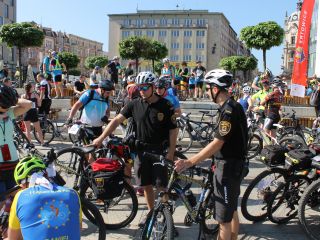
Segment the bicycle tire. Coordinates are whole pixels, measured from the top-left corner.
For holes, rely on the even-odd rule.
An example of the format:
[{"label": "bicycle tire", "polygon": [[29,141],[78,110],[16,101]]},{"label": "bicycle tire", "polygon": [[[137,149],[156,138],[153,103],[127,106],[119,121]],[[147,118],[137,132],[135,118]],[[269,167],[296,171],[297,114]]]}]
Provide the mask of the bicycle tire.
[{"label": "bicycle tire", "polygon": [[[301,193],[299,197],[299,194],[304,187],[307,187],[302,184],[307,183],[305,184],[309,185],[310,181],[309,177],[296,175],[291,177],[284,183],[280,183],[278,187],[274,192],[270,198],[270,201],[267,208],[267,215],[269,220],[274,223],[279,224],[283,224],[288,222],[297,216],[298,212],[298,202],[301,197]],[[280,212],[281,216],[276,216],[279,210],[281,211],[283,205],[285,205],[285,210],[289,209],[288,213]]]},{"label": "bicycle tire", "polygon": [[[137,213],[138,209],[138,201],[134,188],[128,183],[124,179],[124,188],[123,193],[124,193],[125,190],[128,194],[131,201],[130,203],[125,203],[127,205],[133,206],[130,213],[125,219],[121,221],[116,223],[112,223],[108,222],[108,217],[113,217],[117,215],[116,211],[110,211],[110,208],[104,210],[103,206],[99,205],[93,195],[93,194],[86,195],[86,191],[88,190],[88,185],[86,184],[81,186],[80,191],[80,196],[85,197],[93,203],[98,208],[100,212],[103,211],[107,212],[106,216],[103,216],[105,227],[107,229],[113,230],[118,229],[125,227],[131,223],[134,219]],[[113,199],[109,200],[108,200],[111,207],[111,208],[115,206],[120,205],[119,203],[124,196],[123,194],[122,195]],[[113,206],[112,204],[112,200],[114,204]],[[121,205],[124,205],[124,203],[121,203]],[[123,211],[124,210],[120,210],[120,212]],[[118,215],[117,220],[119,218]]]},{"label": "bicycle tire", "polygon": [[281,141],[283,138],[288,137],[298,136],[299,137],[303,140],[305,144],[309,144],[305,141],[311,136],[312,136],[312,132],[304,128],[301,128],[301,132],[297,131],[292,127],[287,127],[284,131],[282,135],[279,137],[279,141]]},{"label": "bicycle tire", "polygon": [[[249,159],[253,159],[255,157],[260,154],[263,148],[263,141],[261,137],[257,134],[254,133],[249,139],[248,142],[248,154],[247,158]],[[257,142],[258,141],[257,145],[252,145],[252,143],[255,138]]]},{"label": "bicycle tire", "polygon": [[[202,219],[200,224],[202,224],[202,228],[205,234],[214,235],[219,229],[219,223],[215,221],[213,217],[214,216],[213,211],[214,213],[214,201],[213,190],[210,195],[207,199],[204,205],[205,213],[204,211],[205,216]],[[209,220],[213,218],[214,222],[213,227],[210,227],[208,222],[206,221]]]},{"label": "bicycle tire", "polygon": [[103,218],[101,214],[97,208],[88,200],[84,198],[80,198],[81,200],[81,206],[83,214],[87,217],[89,221],[98,227],[98,240],[105,240],[106,238],[106,229],[105,227]]},{"label": "bicycle tire", "polygon": [[[241,210],[242,214],[247,220],[255,222],[262,221],[267,217],[267,203],[270,198],[270,194],[273,192],[267,189],[270,188],[271,184],[274,180],[274,179],[278,181],[279,178],[283,177],[283,183],[286,178],[287,170],[280,168],[273,168],[264,171],[257,175],[251,182],[246,189],[243,196],[241,203]],[[258,196],[252,202],[256,203],[256,202],[260,201],[259,196],[260,192],[262,192],[262,202],[261,207],[256,207],[250,209],[251,204],[249,198],[256,186],[258,189]],[[265,178],[268,176],[272,177],[274,175],[273,179]],[[262,179],[266,179],[265,182],[260,183]],[[260,186],[261,189],[259,189],[259,182]],[[274,174],[280,174],[277,176]],[[262,212],[259,212],[259,208],[260,210]],[[263,187],[268,186],[267,188]],[[277,182],[274,183],[277,184]]]},{"label": "bicycle tire", "polygon": [[[304,192],[300,199],[298,210],[298,217],[302,228],[309,238],[313,240],[319,240],[320,238],[319,213],[318,208],[319,210],[320,199],[320,195],[319,191],[320,185],[320,179],[318,179],[310,184]],[[310,210],[315,209],[313,214],[309,216],[310,215],[306,216],[306,208],[310,207],[308,208],[312,209]]]},{"label": "bicycle tire", "polygon": [[[47,119],[47,124],[45,127],[43,121],[40,122],[40,128],[41,126],[44,142],[44,143],[49,144],[54,139],[55,135],[55,128],[53,124],[50,120]],[[39,144],[40,142],[40,141],[37,135],[36,129],[34,127],[33,129],[33,133],[34,137]]]},{"label": "bicycle tire", "polygon": [[299,149],[306,148],[308,147],[303,138],[302,138],[297,135],[296,136],[286,137],[285,137],[278,141],[279,145],[283,146],[289,149]]},{"label": "bicycle tire", "polygon": [[[187,127],[185,126],[179,126],[178,129],[179,130],[178,134],[177,141],[176,145],[178,146],[177,148],[179,152],[184,153],[190,149],[192,145],[193,141],[193,138],[191,133]],[[185,144],[183,141],[183,140],[186,142]]]},{"label": "bicycle tire", "polygon": [[[171,213],[169,209],[165,206],[160,206],[161,209],[154,215],[153,213],[154,209],[150,210],[150,211],[147,216],[146,222],[142,230],[141,239],[146,240],[152,239],[153,240],[158,239],[162,239],[166,238],[166,240],[173,240],[174,238],[174,227],[173,218]],[[148,231],[150,222],[153,218],[154,219],[153,223],[151,227],[154,228],[154,224],[158,222],[159,215],[159,212],[163,217],[165,222],[165,226],[162,233],[164,233],[164,235],[166,235],[161,238],[157,238],[150,236],[148,236]],[[149,233],[152,234],[152,233],[153,232]],[[162,231],[157,231],[160,232]]]}]

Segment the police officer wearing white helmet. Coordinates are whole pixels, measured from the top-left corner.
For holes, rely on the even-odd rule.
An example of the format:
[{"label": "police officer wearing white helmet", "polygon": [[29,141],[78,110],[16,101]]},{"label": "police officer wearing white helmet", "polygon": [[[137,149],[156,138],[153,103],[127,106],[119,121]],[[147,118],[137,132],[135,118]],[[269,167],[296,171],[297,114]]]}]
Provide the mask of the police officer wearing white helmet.
[{"label": "police officer wearing white helmet", "polygon": [[206,85],[206,91],[212,101],[220,105],[218,122],[213,141],[198,153],[187,160],[178,160],[175,164],[175,169],[180,172],[209,158],[214,155],[215,162],[214,181],[214,186],[215,212],[213,217],[218,221],[220,226],[218,240],[229,240],[237,239],[239,227],[239,220],[237,211],[237,207],[240,190],[240,185],[243,177],[247,172],[246,164],[247,140],[248,138],[246,117],[241,105],[229,97],[227,89],[232,85],[232,76],[228,71],[219,69],[209,71],[205,76],[204,81]]},{"label": "police officer wearing white helmet", "polygon": [[[166,99],[159,96],[154,93],[155,88],[154,83],[157,77],[151,72],[140,72],[136,78],[136,84],[140,93],[141,98],[137,98],[130,101],[112,121],[107,126],[102,135],[93,141],[93,145],[100,146],[103,140],[113,132],[117,127],[121,123],[126,119],[132,117],[136,125],[136,135],[133,141],[129,140],[128,143],[137,153],[138,157],[135,159],[134,164],[137,180],[137,184],[144,188],[144,193],[149,211],[153,208],[155,199],[153,188],[155,186],[165,188],[168,182],[167,168],[161,164],[159,164],[145,154],[147,152],[159,155],[163,155],[166,148],[168,148],[168,152],[165,157],[170,160],[173,160],[175,150],[178,131],[176,121],[173,105]],[[144,226],[143,220],[139,225]]]}]

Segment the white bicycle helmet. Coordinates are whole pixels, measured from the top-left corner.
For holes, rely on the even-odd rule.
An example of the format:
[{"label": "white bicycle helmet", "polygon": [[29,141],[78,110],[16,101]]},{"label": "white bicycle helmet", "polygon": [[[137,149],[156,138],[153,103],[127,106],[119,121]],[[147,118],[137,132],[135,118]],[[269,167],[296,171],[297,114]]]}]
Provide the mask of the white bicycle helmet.
[{"label": "white bicycle helmet", "polygon": [[244,88],[242,89],[244,93],[250,93],[251,91],[251,87],[249,86],[244,86],[246,87],[242,87]]},{"label": "white bicycle helmet", "polygon": [[204,78],[204,82],[207,84],[214,85],[221,88],[227,88],[231,86],[232,82],[232,75],[229,71],[221,69],[216,69],[209,71],[205,76]]},{"label": "white bicycle helmet", "polygon": [[169,63],[170,61],[170,59],[169,58],[165,58],[161,61],[164,63]]},{"label": "white bicycle helmet", "polygon": [[135,81],[137,85],[144,84],[153,84],[156,79],[156,78],[155,74],[149,71],[145,72],[140,72],[136,78]]},{"label": "white bicycle helmet", "polygon": [[134,75],[130,75],[129,77],[128,75],[126,82],[127,80],[127,84],[131,84],[135,83],[136,79],[136,76]]}]

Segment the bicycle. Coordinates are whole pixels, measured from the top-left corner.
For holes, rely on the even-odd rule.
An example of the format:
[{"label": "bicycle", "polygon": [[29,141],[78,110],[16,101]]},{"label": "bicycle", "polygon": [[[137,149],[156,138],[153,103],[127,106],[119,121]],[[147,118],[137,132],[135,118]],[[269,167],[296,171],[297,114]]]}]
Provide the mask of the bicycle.
[{"label": "bicycle", "polygon": [[[193,167],[199,176],[201,172],[205,175],[202,180],[197,180],[182,174],[179,174],[173,169],[172,162],[167,160],[162,156],[149,153],[148,154],[151,158],[155,158],[155,161],[160,161],[168,166],[171,171],[169,182],[166,189],[160,192],[154,208],[148,213],[146,221],[141,234],[141,239],[163,239],[165,238],[169,240],[174,238],[174,225],[172,215],[174,211],[174,203],[178,198],[182,201],[187,210],[187,214],[184,221],[186,226],[190,226],[193,222],[200,224],[200,234],[201,231],[212,235],[218,231],[219,225],[212,219],[213,213],[213,186],[212,180],[213,178],[212,163],[208,170],[200,167]],[[185,181],[191,183],[194,183],[201,186],[202,190],[198,201],[196,201],[195,197],[190,198],[191,194],[187,195],[186,192],[190,190],[190,184],[183,187],[180,185],[180,181]],[[213,220],[213,222],[208,222]]]},{"label": "bicycle", "polygon": [[30,142],[22,130],[23,125],[22,127],[23,122],[22,121],[18,121],[14,120],[13,122],[14,126],[14,130],[13,137],[15,146],[18,152],[18,157],[20,158],[27,154],[24,150],[24,146],[27,144],[30,144]]},{"label": "bicycle", "polygon": [[[178,129],[179,129],[177,141],[178,150],[182,153],[188,151],[191,147],[194,141],[198,141],[204,147],[213,140],[213,137],[216,125],[213,120],[216,114],[212,114],[208,111],[198,111],[203,114],[200,121],[195,121],[190,119],[190,113],[187,114],[183,113],[177,122]],[[204,119],[205,116],[209,116],[211,120],[209,122],[205,122]],[[184,144],[183,140],[187,142],[187,144]]]}]

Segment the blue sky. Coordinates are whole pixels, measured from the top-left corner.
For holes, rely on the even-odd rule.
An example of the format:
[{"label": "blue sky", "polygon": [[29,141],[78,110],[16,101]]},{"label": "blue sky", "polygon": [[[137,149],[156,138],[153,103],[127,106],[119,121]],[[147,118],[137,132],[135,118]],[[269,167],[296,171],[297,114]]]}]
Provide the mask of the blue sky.
[{"label": "blue sky", "polygon": [[[120,13],[128,13],[135,12],[137,8],[141,10],[175,10],[178,3],[180,9],[205,9],[211,12],[223,12],[230,22],[234,30],[239,34],[242,28],[249,25],[254,25],[260,22],[272,20],[283,26],[286,11],[290,14],[296,10],[296,0],[198,0],[90,0],[23,0],[17,0],[17,21],[33,21],[40,23],[44,26],[74,34],[104,43],[104,50],[108,51],[108,36],[109,26],[107,14]],[[276,74],[280,73],[282,46],[273,48],[267,52],[267,66]],[[259,69],[262,69],[262,51],[255,51],[254,49],[253,54],[259,59]]]}]

